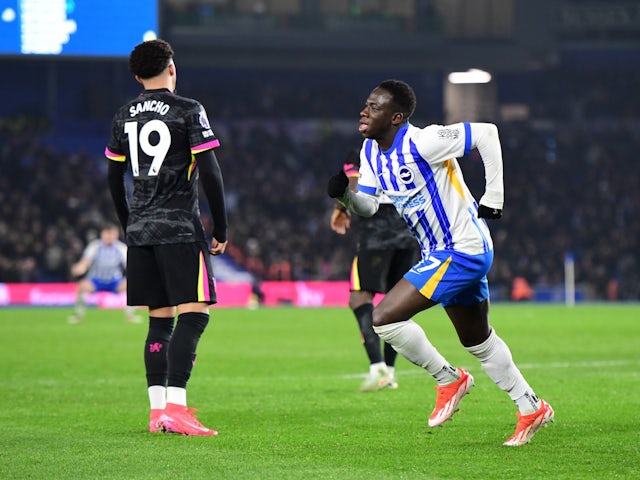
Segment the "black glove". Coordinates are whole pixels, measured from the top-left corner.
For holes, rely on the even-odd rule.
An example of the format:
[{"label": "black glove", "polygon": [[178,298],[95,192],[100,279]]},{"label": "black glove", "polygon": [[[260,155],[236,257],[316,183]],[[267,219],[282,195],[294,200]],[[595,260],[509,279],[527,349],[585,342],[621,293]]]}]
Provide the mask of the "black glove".
[{"label": "black glove", "polygon": [[493,219],[500,219],[502,216],[502,209],[493,208],[487,207],[483,205],[479,205],[478,210],[478,218]]},{"label": "black glove", "polygon": [[328,184],[327,190],[328,194],[331,198],[335,198],[342,197],[347,189],[349,185],[349,180],[342,168],[338,172],[329,179]]}]

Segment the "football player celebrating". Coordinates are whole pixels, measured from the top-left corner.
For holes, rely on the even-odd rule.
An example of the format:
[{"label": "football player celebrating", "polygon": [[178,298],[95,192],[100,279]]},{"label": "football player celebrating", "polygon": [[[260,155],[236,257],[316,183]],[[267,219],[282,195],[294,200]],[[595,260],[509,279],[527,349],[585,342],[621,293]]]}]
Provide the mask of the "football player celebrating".
[{"label": "football player celebrating", "polygon": [[[410,318],[440,303],[449,317],[464,348],[478,359],[483,370],[516,403],[518,422],[514,434],[503,443],[508,446],[525,445],[539,429],[555,418],[552,407],[537,396],[514,363],[510,350],[489,323],[489,291],[487,277],[493,258],[493,246],[486,220],[501,218],[504,198],[502,152],[496,125],[484,123],[462,123],[446,126],[435,125],[419,128],[408,122],[416,107],[416,96],[411,86],[400,80],[387,80],[379,84],[369,95],[360,114],[359,131],[364,138],[360,154],[360,175],[357,193],[348,188],[348,178],[341,170],[329,180],[328,193],[357,215],[371,216],[378,210],[380,197],[384,194],[390,199],[421,245],[422,258],[388,293],[373,311],[374,331],[411,362],[425,369],[437,382],[437,403],[427,423],[432,427],[441,425],[456,412],[462,399],[474,384],[473,376],[467,370],[453,366],[431,344],[422,328]],[[465,183],[457,158],[467,154],[476,147],[485,167],[485,193],[477,204]]]}]

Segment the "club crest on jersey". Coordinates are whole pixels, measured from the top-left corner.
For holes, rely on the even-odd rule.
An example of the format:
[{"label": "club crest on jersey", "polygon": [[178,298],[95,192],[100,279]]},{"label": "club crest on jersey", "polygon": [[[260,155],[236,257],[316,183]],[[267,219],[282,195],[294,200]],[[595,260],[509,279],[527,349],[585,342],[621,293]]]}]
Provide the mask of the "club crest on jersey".
[{"label": "club crest on jersey", "polygon": [[408,167],[406,166],[401,166],[398,171],[398,177],[400,181],[406,185],[411,184],[414,180],[414,174],[412,170]]}]

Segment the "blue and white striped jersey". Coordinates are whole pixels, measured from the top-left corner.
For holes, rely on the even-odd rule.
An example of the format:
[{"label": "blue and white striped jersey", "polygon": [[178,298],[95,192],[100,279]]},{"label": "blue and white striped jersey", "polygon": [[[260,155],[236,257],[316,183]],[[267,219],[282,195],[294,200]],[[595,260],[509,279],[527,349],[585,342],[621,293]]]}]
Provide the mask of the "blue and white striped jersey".
[{"label": "blue and white striped jersey", "polygon": [[[360,192],[378,197],[383,194],[388,196],[419,242],[424,254],[438,250],[453,250],[472,255],[486,253],[494,248],[487,223],[477,217],[477,204],[465,182],[457,158],[468,153],[477,144],[472,137],[471,123],[460,123],[446,126],[431,125],[421,129],[407,122],[397,133],[392,147],[386,151],[381,151],[377,142],[371,139],[365,139],[360,152],[360,176],[358,186]],[[498,197],[502,199],[502,157],[498,147],[499,161],[499,176]],[[492,172],[487,172],[488,179],[494,176]]]},{"label": "blue and white striped jersey", "polygon": [[95,239],[88,244],[83,253],[82,258],[90,261],[90,266],[87,277],[104,282],[108,282],[123,279],[126,267],[127,247],[124,243],[118,240],[110,245],[106,244],[99,239]]}]

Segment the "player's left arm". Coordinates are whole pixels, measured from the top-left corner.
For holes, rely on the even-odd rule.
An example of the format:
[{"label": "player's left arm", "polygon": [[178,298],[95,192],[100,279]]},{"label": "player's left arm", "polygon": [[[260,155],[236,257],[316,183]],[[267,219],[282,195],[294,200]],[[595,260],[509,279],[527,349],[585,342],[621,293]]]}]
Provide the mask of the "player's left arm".
[{"label": "player's left arm", "polygon": [[476,148],[481,156],[485,170],[485,191],[479,202],[478,216],[485,218],[501,218],[504,198],[502,153],[497,126],[490,123],[477,123],[465,122],[448,125],[431,125],[419,131],[415,138],[419,152],[429,163],[439,163],[469,154],[472,149]]},{"label": "player's left arm", "polygon": [[216,156],[213,150],[209,149],[201,152],[195,155],[204,192],[206,196],[213,219],[213,236],[211,250],[211,254],[223,254],[226,248],[228,224],[225,200],[223,176]]},{"label": "player's left arm", "polygon": [[471,146],[476,148],[480,154],[484,165],[485,173],[485,192],[478,203],[480,207],[484,207],[481,212],[479,207],[479,216],[486,218],[500,218],[504,203],[503,162],[501,145],[497,125],[489,123],[469,123],[470,139]]}]

